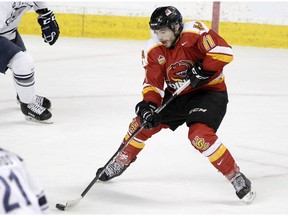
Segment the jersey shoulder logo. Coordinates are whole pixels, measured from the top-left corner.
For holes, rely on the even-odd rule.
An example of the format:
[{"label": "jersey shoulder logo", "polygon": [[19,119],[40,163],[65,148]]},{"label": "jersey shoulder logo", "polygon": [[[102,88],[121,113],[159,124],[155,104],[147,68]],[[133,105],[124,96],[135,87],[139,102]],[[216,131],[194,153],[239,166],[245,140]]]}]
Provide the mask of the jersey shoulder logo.
[{"label": "jersey shoulder logo", "polygon": [[199,29],[201,31],[205,30],[202,24],[203,23],[201,23],[198,21],[196,21],[193,26],[193,28]]},{"label": "jersey shoulder logo", "polygon": [[166,63],[166,61],[165,56],[161,55],[159,55],[157,59],[159,64],[162,65]]}]

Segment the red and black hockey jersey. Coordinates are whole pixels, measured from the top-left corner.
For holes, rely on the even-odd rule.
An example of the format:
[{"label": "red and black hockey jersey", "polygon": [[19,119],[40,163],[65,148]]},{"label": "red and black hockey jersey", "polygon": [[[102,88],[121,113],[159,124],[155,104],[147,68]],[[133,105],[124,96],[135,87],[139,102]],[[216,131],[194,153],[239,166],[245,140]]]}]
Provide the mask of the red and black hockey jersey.
[{"label": "red and black hockey jersey", "polygon": [[216,33],[207,27],[204,23],[197,21],[183,23],[184,27],[178,41],[173,49],[168,49],[161,44],[156,35],[148,41],[145,48],[142,52],[142,62],[146,72],[143,88],[143,100],[150,101],[160,105],[164,96],[164,90],[167,88],[172,93],[180,87],[187,79],[187,70],[192,67],[194,62],[201,62],[204,71],[215,72],[215,75],[212,76],[207,84],[196,88],[189,87],[181,93],[184,94],[201,89],[220,91],[226,90],[223,72],[223,67],[234,59],[231,46],[222,38]]}]

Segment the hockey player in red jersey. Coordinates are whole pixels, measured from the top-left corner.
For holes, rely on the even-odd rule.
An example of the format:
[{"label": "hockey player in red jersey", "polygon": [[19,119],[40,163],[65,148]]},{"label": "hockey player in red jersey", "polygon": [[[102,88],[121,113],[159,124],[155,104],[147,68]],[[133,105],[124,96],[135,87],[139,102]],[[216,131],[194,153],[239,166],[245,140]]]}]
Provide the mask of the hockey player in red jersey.
[{"label": "hockey player in red jersey", "polygon": [[[123,141],[123,144],[142,123],[146,121],[145,127],[120,153],[112,163],[108,166],[99,179],[103,181],[107,181],[122,174],[131,163],[135,161],[138,154],[144,147],[144,142],[164,128],[169,128],[173,131],[185,123],[189,128],[188,137],[193,147],[209,159],[210,163],[230,181],[234,187],[238,197],[248,203],[253,201],[255,194],[251,189],[251,182],[240,170],[232,155],[218,137],[216,133],[226,112],[228,99],[223,72],[223,67],[233,60],[232,48],[226,41],[200,21],[196,21],[183,23],[181,13],[173,6],[158,8],[152,13],[149,24],[151,29],[154,33],[154,37],[148,41],[145,48],[142,52],[142,60],[146,74],[143,86],[143,100],[138,103],[135,108],[137,117],[134,118],[130,124],[129,129]],[[158,114],[154,112],[160,105],[165,103],[178,88],[190,78],[191,84]],[[99,168],[97,172],[104,170]]]}]

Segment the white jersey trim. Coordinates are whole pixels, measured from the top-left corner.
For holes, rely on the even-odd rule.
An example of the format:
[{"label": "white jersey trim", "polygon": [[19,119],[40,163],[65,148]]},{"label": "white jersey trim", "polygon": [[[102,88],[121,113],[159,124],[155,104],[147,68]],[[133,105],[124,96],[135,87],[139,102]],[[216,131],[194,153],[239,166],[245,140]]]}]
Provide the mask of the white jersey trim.
[{"label": "white jersey trim", "polygon": [[218,138],[213,145],[210,146],[206,151],[202,152],[203,155],[207,157],[211,155],[222,145],[222,141]]},{"label": "white jersey trim", "polygon": [[162,98],[164,98],[164,96],[165,92],[162,90],[156,87],[146,83],[143,84],[143,89],[150,86],[154,88],[155,88]]},{"label": "white jersey trim", "polygon": [[233,55],[233,52],[231,48],[229,47],[217,46],[215,47],[208,52],[211,53],[220,53],[224,54]]}]

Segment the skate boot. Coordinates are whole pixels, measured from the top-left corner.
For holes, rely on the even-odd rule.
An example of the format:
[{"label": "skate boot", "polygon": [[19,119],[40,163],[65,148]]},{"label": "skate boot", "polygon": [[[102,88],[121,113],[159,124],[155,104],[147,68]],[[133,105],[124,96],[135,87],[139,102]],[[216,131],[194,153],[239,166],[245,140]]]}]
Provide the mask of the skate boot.
[{"label": "skate boot", "polygon": [[104,172],[101,174],[103,167],[99,168],[97,171],[96,175],[100,175],[99,180],[103,181],[107,181],[115,177],[119,176],[129,167],[131,163],[135,161],[137,157],[135,157],[132,161],[128,161],[128,163],[123,163],[123,158],[120,157],[126,156],[122,153],[112,162],[112,163],[108,165]]},{"label": "skate boot", "polygon": [[251,189],[251,183],[249,179],[243,174],[240,172],[238,172],[231,180],[231,182],[234,187],[236,191],[236,195],[237,195],[239,199],[243,200],[244,202],[248,204],[252,203],[256,195],[256,192],[253,192]]},{"label": "skate boot", "polygon": [[27,104],[21,102],[20,105],[22,113],[25,115],[26,120],[34,121],[39,122],[41,122],[47,121],[47,123],[49,123],[47,120],[51,118],[52,116],[52,114],[46,108],[42,106],[37,103],[33,103]]},{"label": "skate boot", "polygon": [[[36,96],[35,100],[36,102],[37,103],[47,109],[50,109],[51,107],[51,101],[45,97],[37,95]],[[22,103],[20,100],[19,95],[18,97],[18,93],[16,98],[18,102],[18,103]]]}]

